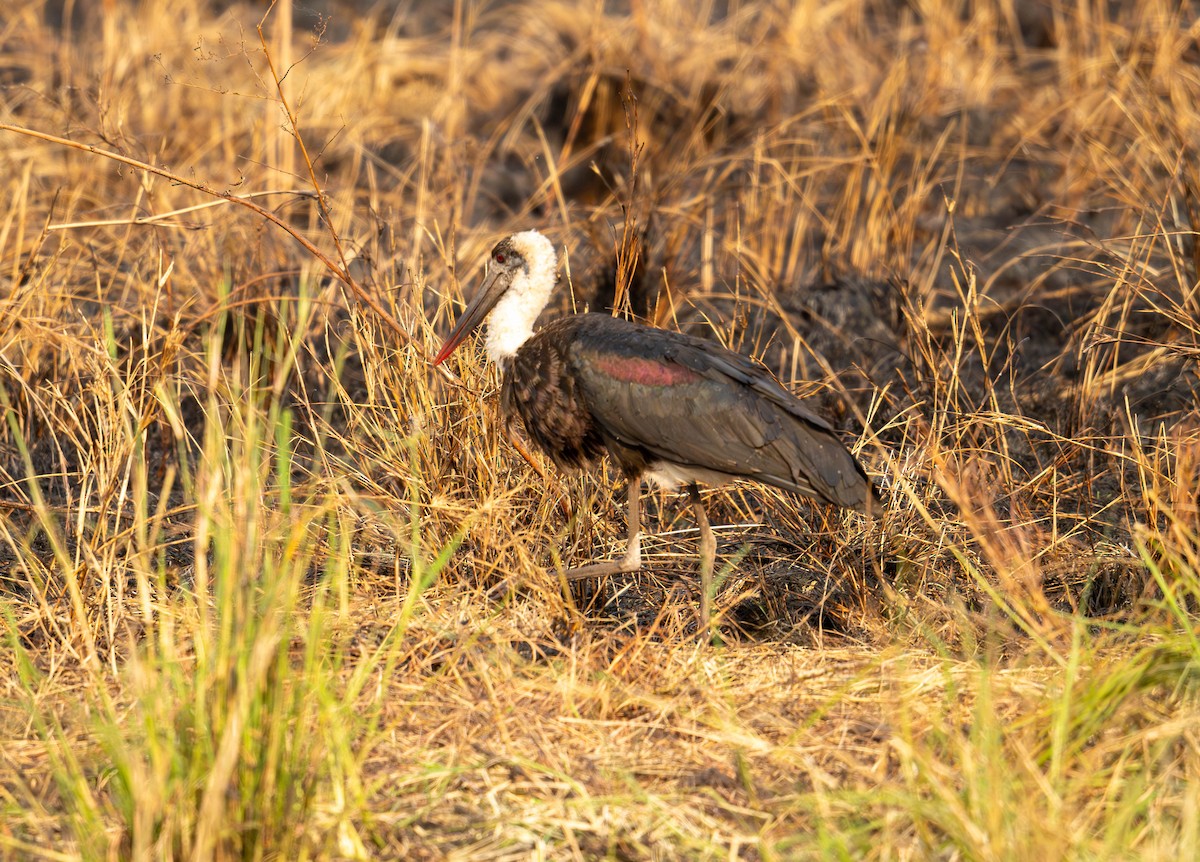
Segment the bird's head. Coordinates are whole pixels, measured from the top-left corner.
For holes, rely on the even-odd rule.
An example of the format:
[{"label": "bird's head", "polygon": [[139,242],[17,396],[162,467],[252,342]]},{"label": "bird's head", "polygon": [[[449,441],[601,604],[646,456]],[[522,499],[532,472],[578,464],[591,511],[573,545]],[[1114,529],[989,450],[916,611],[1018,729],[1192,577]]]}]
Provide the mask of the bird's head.
[{"label": "bird's head", "polygon": [[496,245],[491,252],[485,277],[479,291],[458,320],[434,359],[435,366],[444,361],[475,328],[486,319],[488,323],[487,346],[488,355],[494,362],[509,358],[532,334],[533,324],[547,303],[554,285],[557,261],[554,247],[548,239],[537,231],[531,230],[511,235]]}]

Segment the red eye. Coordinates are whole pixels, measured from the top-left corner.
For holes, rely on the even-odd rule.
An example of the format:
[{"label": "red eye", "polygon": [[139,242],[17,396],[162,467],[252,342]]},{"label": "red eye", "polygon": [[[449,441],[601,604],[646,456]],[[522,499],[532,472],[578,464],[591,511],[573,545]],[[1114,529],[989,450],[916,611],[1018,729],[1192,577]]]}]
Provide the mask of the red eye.
[{"label": "red eye", "polygon": [[505,253],[501,252],[497,252],[494,256],[494,260],[498,263],[504,263],[506,259]]}]

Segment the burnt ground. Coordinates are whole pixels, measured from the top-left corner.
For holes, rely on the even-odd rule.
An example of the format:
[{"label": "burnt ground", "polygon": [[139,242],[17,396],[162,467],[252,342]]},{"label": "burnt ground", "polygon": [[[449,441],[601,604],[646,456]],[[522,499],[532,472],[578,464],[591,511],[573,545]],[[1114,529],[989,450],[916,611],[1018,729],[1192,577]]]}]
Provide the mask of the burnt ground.
[{"label": "burnt ground", "polygon": [[[1198,401],[1200,55],[1194,2],[634,0],[295,3],[290,40],[275,5],[178,0],[144,3],[15,0],[0,18],[0,638],[0,853],[61,858],[907,858],[1195,858],[1197,794]],[[437,370],[428,363],[501,236],[542,229],[566,255],[549,317],[589,306],[692,332],[755,356],[834,424],[884,490],[888,511],[875,523],[745,482],[704,495],[718,539],[719,650],[697,638],[696,535],[689,509],[677,495],[645,494],[645,569],[635,576],[564,586],[558,570],[623,550],[624,491],[609,465],[566,476],[507,436],[498,413],[497,378],[470,344]]]},{"label": "burnt ground", "polygon": [[[481,248],[515,227],[546,226],[570,252],[570,286],[551,315],[575,305],[605,308],[715,338],[758,357],[853,439],[863,437],[862,459],[890,490],[896,512],[880,529],[847,533],[835,515],[746,486],[711,498],[713,522],[763,525],[721,534],[721,557],[740,557],[730,594],[748,593],[726,609],[731,630],[762,637],[801,636],[808,626],[853,633],[863,605],[880,606],[896,582],[982,610],[988,598],[938,550],[935,523],[986,557],[978,532],[987,519],[1023,528],[1022,543],[1050,541],[1039,578],[1052,607],[1106,616],[1135,609],[1146,583],[1131,549],[1137,526],[1163,516],[1145,508],[1143,469],[1129,449],[1184,434],[1197,419],[1195,176],[1149,158],[1128,163],[1129,182],[1087,168],[1090,148],[1119,156],[1136,136],[1131,125],[1095,133],[1051,105],[1063,83],[1057,59],[1074,48],[1052,4],[1016,4],[1017,18],[988,30],[1006,64],[995,79],[949,80],[925,94],[905,93],[905,83],[937,79],[945,58],[929,54],[925,22],[907,3],[874,3],[846,38],[890,48],[836,71],[808,57],[784,61],[783,20],[764,9],[736,20],[714,3],[707,22],[737,47],[707,64],[674,47],[676,79],[664,77],[670,60],[617,45],[596,52],[585,27],[557,7],[546,7],[535,38],[525,4],[497,4],[476,20],[456,133],[431,151],[418,122],[398,122],[367,134],[360,150],[330,144],[321,161],[333,186],[366,163],[379,169],[371,205],[361,216],[357,275],[379,292],[420,283],[434,286],[412,300],[432,320],[444,319],[447,264],[472,273],[476,262],[404,245],[416,221],[402,207],[424,170],[433,213]],[[324,483],[330,462],[313,444],[317,438],[362,491],[385,489],[402,500],[412,487],[354,442],[354,412],[376,384],[351,334],[359,313],[336,309],[302,340],[301,359],[278,398],[296,413],[296,479]],[[80,483],[98,463],[95,384],[77,364],[42,355],[10,380],[9,396],[50,504],[71,515]],[[292,321],[266,298],[297,291],[295,276],[259,278],[295,254],[251,224],[228,227],[228,259],[192,268],[197,285],[223,269],[261,301],[241,304],[223,319],[221,359],[229,368],[283,339]],[[654,576],[577,592],[596,616],[648,625],[673,589],[691,590],[689,538],[661,540],[671,559],[647,567]],[[46,559],[48,550],[23,483],[28,468],[11,441],[1,453],[10,491],[9,530],[25,538],[0,550],[3,589],[20,598],[26,576],[12,568],[22,549]],[[9,53],[9,109],[14,118],[88,121],[88,104],[27,99],[44,82],[15,42]],[[198,455],[201,435],[179,441],[159,414],[144,439],[146,467],[154,478]],[[445,84],[445,70],[432,60],[403,68],[379,62],[392,108]],[[149,348],[203,355],[211,320],[158,319]],[[186,491],[174,488],[164,558],[185,584],[192,564]],[[610,552],[623,527],[620,494],[599,500],[599,534],[572,547],[580,555]],[[387,37],[419,40],[436,59],[451,22],[425,9]],[[8,285],[12,295],[56,272],[54,241],[43,238]],[[361,556],[368,568],[400,565],[391,529],[376,530],[362,523]],[[147,346],[137,317],[122,317],[112,340],[119,364],[134,370]],[[186,427],[215,421],[200,373],[183,371],[190,381],[179,402]],[[654,40],[631,7],[615,4],[589,25]],[[1153,37],[1116,5],[1110,23],[1131,56]],[[1169,98],[1149,69],[1137,78],[1139,108],[1149,115]],[[651,501],[649,523],[688,528],[686,508]],[[470,538],[452,571],[464,579],[496,580],[473,567]],[[129,256],[98,249],[92,267],[138,269]],[[345,32],[322,30],[335,59]],[[839,113],[826,107],[839,86],[849,87]],[[340,187],[347,201],[368,196],[366,188]],[[934,521],[921,523],[911,501],[919,499]],[[94,317],[80,293],[71,313]],[[968,97],[969,84],[989,90],[988,100]],[[503,88],[488,77],[506,69]]]}]

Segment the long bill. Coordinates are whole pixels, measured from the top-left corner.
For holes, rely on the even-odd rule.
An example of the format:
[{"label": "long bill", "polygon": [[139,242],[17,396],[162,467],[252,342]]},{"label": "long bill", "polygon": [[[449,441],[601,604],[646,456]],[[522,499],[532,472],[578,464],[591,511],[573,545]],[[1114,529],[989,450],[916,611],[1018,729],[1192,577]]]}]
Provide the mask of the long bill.
[{"label": "long bill", "polygon": [[440,365],[483,320],[496,304],[509,286],[507,280],[501,278],[501,270],[497,268],[486,275],[479,291],[455,324],[433,361],[434,366]]}]

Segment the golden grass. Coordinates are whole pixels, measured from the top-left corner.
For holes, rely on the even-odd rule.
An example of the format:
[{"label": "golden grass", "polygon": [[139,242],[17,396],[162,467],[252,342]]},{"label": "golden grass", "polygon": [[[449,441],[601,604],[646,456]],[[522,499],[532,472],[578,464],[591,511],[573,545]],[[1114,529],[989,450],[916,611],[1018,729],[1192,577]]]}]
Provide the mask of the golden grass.
[{"label": "golden grass", "polygon": [[[22,858],[1186,859],[1200,855],[1200,628],[1200,487],[1197,98],[1195,15],[1172,3],[976,2],[631,2],[623,13],[596,3],[430,3],[334,12],[319,39],[245,6],[210,14],[189,3],[79,5],[20,0],[0,23],[0,411],[0,855]],[[603,467],[572,477],[513,447],[497,415],[494,374],[471,348],[437,371],[427,361],[499,235],[533,225],[569,251],[559,312],[609,298],[617,305],[753,353],[833,419],[888,488],[889,513],[876,525],[748,484],[705,494],[719,538],[719,644],[696,642],[695,528],[679,500],[652,497],[644,573],[568,590],[559,568],[621,551],[622,493]]]}]

